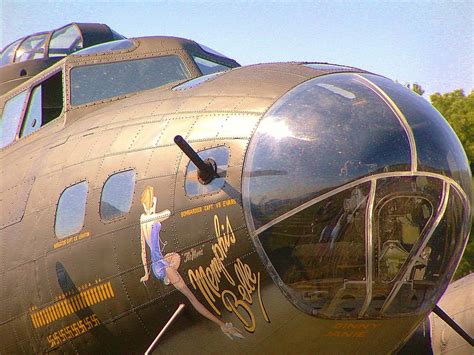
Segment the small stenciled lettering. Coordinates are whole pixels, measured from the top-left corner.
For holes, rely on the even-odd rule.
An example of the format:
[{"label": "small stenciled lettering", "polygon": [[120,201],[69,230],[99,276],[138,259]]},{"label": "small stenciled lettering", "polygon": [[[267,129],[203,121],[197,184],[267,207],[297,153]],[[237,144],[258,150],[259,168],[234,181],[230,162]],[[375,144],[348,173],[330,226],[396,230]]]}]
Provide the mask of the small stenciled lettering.
[{"label": "small stenciled lettering", "polygon": [[359,338],[363,338],[369,336],[371,330],[379,328],[380,324],[373,323],[359,322],[338,322],[323,336],[332,337]]},{"label": "small stenciled lettering", "polygon": [[184,260],[185,263],[192,261],[203,255],[203,249],[201,248],[202,249],[191,248],[190,250],[183,252]]},{"label": "small stenciled lettering", "polygon": [[96,327],[100,325],[101,323],[96,314],[91,314],[63,328],[62,328],[47,336],[47,340],[51,349],[67,341],[77,337],[85,333],[91,329]]},{"label": "small stenciled lettering", "polygon": [[53,244],[53,248],[55,249],[60,248],[83,239],[86,238],[90,237],[91,233],[87,231],[64,239],[57,242]]},{"label": "small stenciled lettering", "polygon": [[234,199],[226,199],[228,200],[221,201],[214,203],[209,204],[182,211],[180,214],[180,217],[183,218],[198,214],[200,214],[204,212],[209,212],[215,210],[232,206],[237,204],[237,201]]}]

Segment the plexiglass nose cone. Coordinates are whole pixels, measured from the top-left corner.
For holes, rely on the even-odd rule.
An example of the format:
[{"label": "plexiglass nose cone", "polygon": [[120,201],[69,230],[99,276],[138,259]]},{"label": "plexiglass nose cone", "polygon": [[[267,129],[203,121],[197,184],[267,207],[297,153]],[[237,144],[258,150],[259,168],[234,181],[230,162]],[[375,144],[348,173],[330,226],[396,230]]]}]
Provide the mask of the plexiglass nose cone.
[{"label": "plexiglass nose cone", "polygon": [[470,224],[471,196],[471,178],[465,154],[455,134],[446,122],[426,100],[388,79],[370,74],[343,73],[317,77],[297,86],[278,100],[260,122],[250,143],[244,166],[243,193],[247,221],[255,246],[273,278],[290,301],[305,312],[325,318],[374,318],[420,314],[431,309],[445,289],[456,267],[467,239]]}]

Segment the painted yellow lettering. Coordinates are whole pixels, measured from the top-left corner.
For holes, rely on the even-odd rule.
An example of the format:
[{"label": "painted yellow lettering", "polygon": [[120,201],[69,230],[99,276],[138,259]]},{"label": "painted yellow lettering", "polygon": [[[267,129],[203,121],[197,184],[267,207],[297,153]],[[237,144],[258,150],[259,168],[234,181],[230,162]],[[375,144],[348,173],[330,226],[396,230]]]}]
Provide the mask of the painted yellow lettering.
[{"label": "painted yellow lettering", "polygon": [[199,268],[196,272],[191,269],[188,270],[188,276],[194,289],[199,289],[201,293],[205,298],[208,303],[219,316],[221,313],[214,304],[215,300],[214,296],[213,296],[205,279],[203,268],[199,266]]},{"label": "painted yellow lettering", "polygon": [[238,287],[239,292],[243,299],[252,305],[253,300],[251,295],[255,289],[256,277],[252,272],[249,266],[246,264],[244,264],[239,257],[234,265],[235,272],[240,283]]},{"label": "painted yellow lettering", "polygon": [[[256,322],[255,317],[252,311],[247,303],[241,300],[238,300],[234,293],[228,290],[222,291],[222,297],[223,303],[226,309],[236,315],[242,323],[247,331],[251,332],[251,333],[255,331],[256,326]],[[241,313],[240,309],[243,309],[247,317],[246,317]]]}]

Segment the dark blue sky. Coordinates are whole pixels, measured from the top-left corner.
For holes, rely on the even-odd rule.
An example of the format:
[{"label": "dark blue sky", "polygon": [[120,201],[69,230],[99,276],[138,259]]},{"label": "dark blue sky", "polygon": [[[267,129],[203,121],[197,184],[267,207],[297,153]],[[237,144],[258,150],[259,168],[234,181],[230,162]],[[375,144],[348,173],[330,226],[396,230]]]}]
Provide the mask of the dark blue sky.
[{"label": "dark blue sky", "polygon": [[474,88],[474,0],[452,2],[428,1],[304,1],[189,1],[185,2],[171,1],[40,1],[0,0],[0,47],[30,33],[53,29],[73,21],[106,23],[118,32],[128,37],[159,35],[170,35],[193,39],[232,57],[244,65],[262,62],[287,61],[323,61],[360,67],[405,83],[416,82],[423,86],[428,94],[435,92],[447,92],[462,87],[467,93]]}]

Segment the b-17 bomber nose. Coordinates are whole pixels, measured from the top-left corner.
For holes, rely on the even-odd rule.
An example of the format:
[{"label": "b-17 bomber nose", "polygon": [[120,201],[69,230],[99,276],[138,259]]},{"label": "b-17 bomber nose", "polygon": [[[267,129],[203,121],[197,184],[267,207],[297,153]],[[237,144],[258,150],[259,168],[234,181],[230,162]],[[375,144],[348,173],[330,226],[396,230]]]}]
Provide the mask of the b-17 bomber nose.
[{"label": "b-17 bomber nose", "polygon": [[391,317],[420,315],[431,311],[449,283],[467,241],[470,224],[472,199],[470,172],[465,154],[456,136],[444,119],[426,100],[393,81],[371,74],[337,73],[317,77],[295,87],[277,100],[260,122],[250,142],[243,173],[243,197],[247,221],[254,244],[274,280],[288,299],[302,311],[325,319],[377,319]]}]

